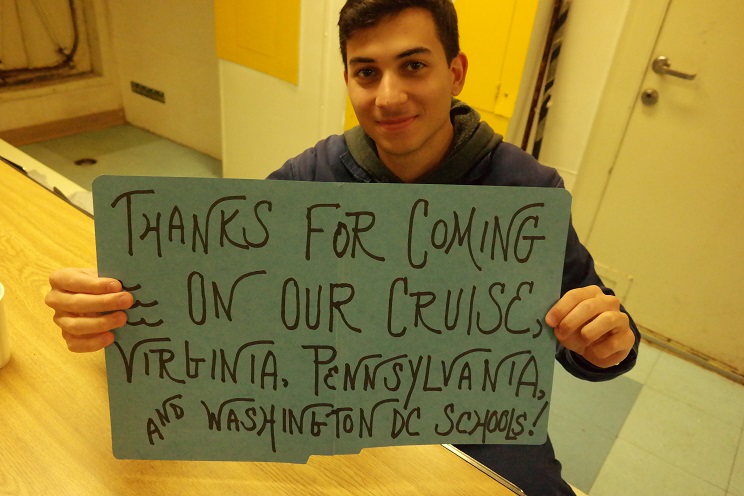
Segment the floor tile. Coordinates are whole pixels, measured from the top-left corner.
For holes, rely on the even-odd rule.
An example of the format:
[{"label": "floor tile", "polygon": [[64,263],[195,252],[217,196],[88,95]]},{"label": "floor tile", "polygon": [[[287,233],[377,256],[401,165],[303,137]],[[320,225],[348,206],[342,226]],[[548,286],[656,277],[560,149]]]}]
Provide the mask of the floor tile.
[{"label": "floor tile", "polygon": [[588,492],[594,483],[617,438],[617,433],[609,433],[599,425],[578,421],[572,413],[561,410],[551,409],[549,424],[549,430],[556,454],[563,467],[562,474],[564,479],[583,491]]},{"label": "floor tile", "polygon": [[702,367],[666,353],[661,354],[646,383],[647,386],[709,413],[722,420],[740,427],[744,426],[744,386],[736,383]]},{"label": "floor tile", "polygon": [[589,494],[592,496],[724,496],[726,491],[707,482],[623,440],[617,440],[609,456]]},{"label": "floor tile", "polygon": [[736,496],[744,496],[744,434],[740,438],[738,451],[728,488],[729,494]]},{"label": "floor tile", "polygon": [[91,183],[96,174],[89,168],[76,165],[66,157],[57,153],[53,150],[45,147],[44,144],[33,144],[22,147],[23,151],[46,166],[55,171],[84,189],[89,191]]},{"label": "floor tile", "polygon": [[[144,175],[202,177],[221,177],[221,161],[133,126],[125,125],[20,147],[25,152],[89,191],[94,178],[104,174],[123,175]],[[74,161],[82,158],[92,158],[98,162],[94,165],[76,165]]]},{"label": "floor tile", "polygon": [[587,492],[596,478],[641,390],[642,384],[622,376],[608,382],[594,383],[580,380],[572,376],[559,365],[555,367],[554,379],[549,426],[549,430],[557,456],[563,465],[563,477],[583,491]]},{"label": "floor tile", "polygon": [[642,388],[641,384],[626,377],[621,376],[609,381],[601,382],[591,382],[578,379],[572,376],[557,364],[555,368],[551,411],[557,409],[571,413],[578,420],[585,423],[602,426],[610,433],[618,434],[636,400]]},{"label": "floor tile", "polygon": [[689,404],[661,393],[646,386],[639,396],[634,407],[620,433],[620,438],[681,469],[722,489],[727,487],[738,445],[741,429]]},{"label": "floor tile", "polygon": [[89,156],[98,156],[142,145],[146,143],[159,141],[165,139],[143,129],[128,125],[121,125],[98,130],[90,131],[47,141],[43,143],[45,147],[72,161]]},{"label": "floor tile", "polygon": [[659,349],[641,340],[638,358],[635,367],[623,376],[624,377],[632,379],[642,384],[645,384],[659,357],[663,352]]}]

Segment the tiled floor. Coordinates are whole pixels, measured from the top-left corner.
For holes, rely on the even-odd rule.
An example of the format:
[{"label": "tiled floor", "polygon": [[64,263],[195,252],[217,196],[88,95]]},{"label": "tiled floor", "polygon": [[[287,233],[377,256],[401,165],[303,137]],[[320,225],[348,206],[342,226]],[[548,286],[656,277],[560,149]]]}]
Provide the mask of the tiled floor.
[{"label": "tiled floor", "polygon": [[[630,373],[613,381],[598,384],[579,381],[568,374],[558,365],[556,369],[549,429],[559,458],[564,466],[564,478],[591,496],[697,496],[744,496],[744,387],[718,375],[644,343],[637,367]],[[25,152],[89,190],[94,177],[100,174],[127,174],[220,177],[220,162],[131,126],[123,126],[23,147]],[[92,166],[76,166],[73,162],[81,158],[94,158],[99,162]]]},{"label": "tiled floor", "polygon": [[[133,126],[123,125],[20,147],[24,152],[86,189],[90,190],[93,179],[102,174],[175,176],[198,177],[221,177],[221,162],[218,160]],[[96,160],[96,165],[76,165],[75,161],[88,158]]]},{"label": "tiled floor", "polygon": [[558,457],[563,461],[565,478],[592,496],[699,495],[744,496],[744,387],[705,369],[643,343],[637,368],[627,375],[605,384],[588,384],[577,381],[557,367],[553,395],[550,428]]}]

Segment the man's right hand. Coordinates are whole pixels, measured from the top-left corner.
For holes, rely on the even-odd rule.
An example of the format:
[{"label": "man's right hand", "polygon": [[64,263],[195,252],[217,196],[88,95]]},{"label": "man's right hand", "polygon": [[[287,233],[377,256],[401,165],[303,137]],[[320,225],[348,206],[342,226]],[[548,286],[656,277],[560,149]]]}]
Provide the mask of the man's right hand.
[{"label": "man's right hand", "polygon": [[77,352],[90,352],[99,350],[113,343],[115,337],[111,331],[126,324],[126,314],[122,311],[131,307],[134,302],[133,295],[122,290],[121,282],[115,279],[98,277],[96,269],[65,268],[52,273],[49,278],[51,289],[45,299],[45,303],[55,311],[53,320],[60,329],[70,351]]}]

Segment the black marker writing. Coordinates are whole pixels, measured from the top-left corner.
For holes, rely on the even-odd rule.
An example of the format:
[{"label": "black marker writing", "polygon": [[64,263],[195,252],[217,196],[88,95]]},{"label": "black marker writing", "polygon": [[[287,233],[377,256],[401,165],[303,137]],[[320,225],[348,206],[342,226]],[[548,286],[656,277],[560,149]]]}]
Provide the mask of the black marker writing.
[{"label": "black marker writing", "polygon": [[[163,257],[163,245],[167,230],[167,242],[178,245],[186,245],[186,230],[190,227],[191,251],[195,253],[199,251],[207,255],[213,242],[218,241],[219,247],[223,248],[229,245],[244,250],[265,247],[269,241],[269,232],[264,216],[266,212],[272,212],[272,202],[265,200],[260,200],[253,203],[251,213],[245,214],[243,208],[248,200],[246,196],[238,195],[225,196],[215,200],[204,213],[192,213],[190,225],[185,222],[181,207],[174,205],[168,214],[168,226],[162,224],[163,211],[151,211],[139,208],[139,203],[135,204],[134,199],[142,195],[153,195],[157,193],[153,190],[132,190],[124,193],[115,198],[110,207],[115,208],[124,200],[127,223],[128,255],[133,256],[136,238],[143,242],[148,238],[154,238],[155,252],[158,257]],[[216,230],[216,234],[209,235],[212,229]],[[216,236],[216,240],[211,239]]]},{"label": "black marker writing", "polygon": [[516,352],[503,357],[492,349],[486,348],[469,349],[445,358],[423,355],[401,354],[390,357],[377,353],[364,355],[354,360],[339,358],[336,347],[328,345],[303,345],[302,348],[311,352],[314,382],[313,391],[316,398],[330,391],[365,391],[384,390],[388,392],[405,392],[404,407],[408,407],[415,393],[422,394],[446,390],[469,391],[475,390],[495,392],[505,389],[516,398],[524,397],[526,390],[529,397],[538,398],[541,394],[537,362],[531,351]]},{"label": "black marker writing", "polygon": [[[245,343],[230,352],[222,348],[209,350],[206,355],[198,355],[187,340],[181,346],[173,345],[171,338],[151,338],[139,341],[126,353],[118,341],[113,344],[119,352],[123,362],[128,383],[132,383],[134,378],[155,376],[159,379],[184,384],[189,379],[205,378],[224,383],[248,383],[266,390],[278,390],[279,384],[278,365],[276,355],[271,348],[275,342],[267,340],[259,340]],[[160,347],[151,347],[158,343]]]},{"label": "black marker writing", "polygon": [[458,413],[455,405],[451,403],[446,405],[443,412],[446,419],[445,425],[436,424],[435,431],[439,436],[448,436],[454,432],[462,434],[472,435],[480,431],[481,444],[489,441],[488,434],[503,433],[506,440],[517,440],[525,431],[524,426],[527,416],[525,412],[518,413],[516,409],[495,410],[488,408],[481,410],[466,410]]},{"label": "black marker writing", "polygon": [[[207,291],[205,281],[205,277],[199,272],[195,271],[190,273],[187,279],[187,300],[190,318],[193,323],[200,326],[206,323],[208,314],[207,305]],[[232,310],[234,300],[235,292],[239,284],[254,276],[267,274],[266,270],[259,270],[240,275],[231,285],[227,299],[227,304],[216,280],[211,282],[214,313],[214,319],[221,319],[220,309],[224,312],[225,318],[229,321],[233,321]]]},{"label": "black marker writing", "polygon": [[[337,258],[344,258],[348,253],[351,258],[357,258],[357,248],[369,258],[379,261],[385,261],[384,257],[371,253],[364,245],[361,235],[368,232],[374,227],[376,220],[375,213],[368,211],[344,212],[346,217],[353,219],[353,223],[351,227],[345,222],[337,221],[330,241],[333,252]],[[316,210],[322,208],[341,209],[341,204],[316,204],[307,208],[306,215],[307,227],[306,231],[305,260],[311,260],[311,242],[315,234],[317,238],[322,233],[326,233],[327,229],[317,227],[320,223],[314,215]]]},{"label": "black marker writing", "polygon": [[294,278],[289,278],[283,282],[281,298],[281,320],[285,328],[289,330],[297,330],[302,323],[309,330],[318,330],[321,325],[321,317],[323,316],[326,324],[325,329],[329,332],[335,332],[340,319],[346,328],[356,333],[361,333],[362,329],[352,324],[345,313],[344,307],[352,302],[356,293],[354,287],[348,283],[330,283],[324,293],[325,287],[320,285],[315,288],[305,287],[301,289],[298,281]]},{"label": "black marker writing", "polygon": [[535,283],[531,281],[522,282],[509,291],[515,296],[507,295],[507,284],[500,282],[492,282],[487,289],[473,285],[468,288],[455,288],[439,293],[420,288],[414,289],[406,276],[394,280],[390,285],[387,315],[387,331],[390,336],[402,337],[412,330],[421,330],[439,335],[449,332],[460,332],[466,335],[478,334],[491,335],[502,329],[511,334],[523,334],[534,332],[533,338],[539,337],[542,330],[542,323],[538,319],[536,328],[529,326],[517,328],[510,324],[515,319],[509,315],[522,313],[517,303],[524,303],[528,296],[532,295]]},{"label": "black marker writing", "polygon": [[539,227],[539,214],[530,212],[544,207],[545,203],[535,203],[524,206],[512,214],[505,236],[501,224],[501,218],[497,215],[481,220],[476,220],[477,208],[472,207],[465,221],[457,211],[453,211],[451,219],[440,218],[436,219],[429,219],[429,200],[419,199],[412,205],[409,218],[407,252],[409,265],[416,269],[422,269],[428,264],[430,248],[449,255],[455,248],[466,248],[473,266],[479,271],[483,270],[483,261],[496,261],[498,248],[504,262],[508,262],[511,257],[519,263],[525,263],[529,261],[536,241],[545,240],[545,236],[526,232],[530,224],[533,230]]},{"label": "black marker writing", "polygon": [[162,441],[165,439],[161,429],[166,427],[172,422],[183,419],[185,413],[183,407],[175,401],[182,399],[182,395],[178,394],[170,397],[163,401],[161,408],[155,408],[156,417],[149,417],[147,421],[146,429],[150,445],[155,445],[155,437]]}]

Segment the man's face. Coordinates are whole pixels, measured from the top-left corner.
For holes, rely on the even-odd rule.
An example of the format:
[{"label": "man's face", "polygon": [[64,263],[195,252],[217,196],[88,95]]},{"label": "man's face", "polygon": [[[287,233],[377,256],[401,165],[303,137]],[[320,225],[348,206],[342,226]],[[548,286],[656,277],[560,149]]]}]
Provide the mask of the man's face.
[{"label": "man's face", "polygon": [[412,167],[420,166],[422,161],[440,161],[449,148],[453,132],[449,115],[451,97],[459,94],[464,83],[467,61],[462,53],[449,64],[438,36],[432,16],[427,10],[412,7],[396,15],[384,18],[375,26],[357,31],[347,41],[347,70],[345,74],[349,96],[357,117],[362,127],[376,143],[380,157],[389,167],[391,163],[410,163]]}]

